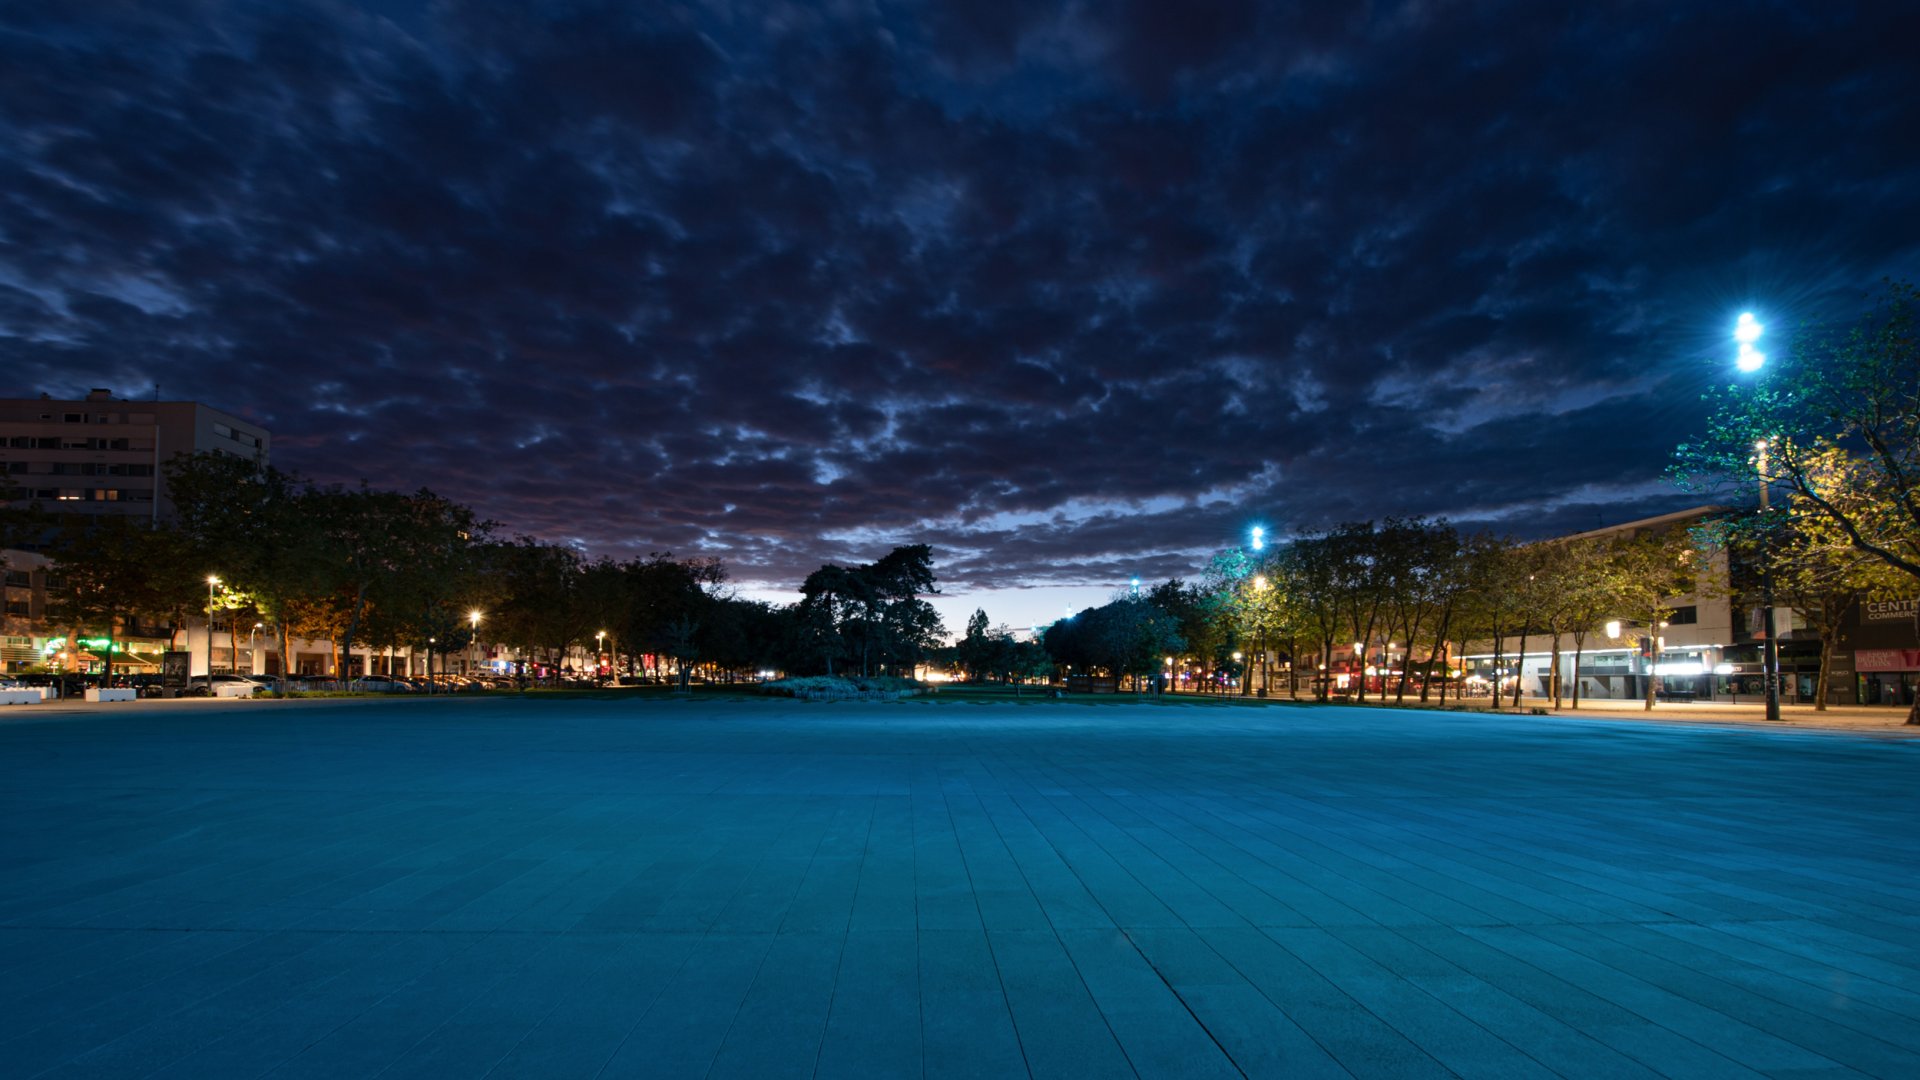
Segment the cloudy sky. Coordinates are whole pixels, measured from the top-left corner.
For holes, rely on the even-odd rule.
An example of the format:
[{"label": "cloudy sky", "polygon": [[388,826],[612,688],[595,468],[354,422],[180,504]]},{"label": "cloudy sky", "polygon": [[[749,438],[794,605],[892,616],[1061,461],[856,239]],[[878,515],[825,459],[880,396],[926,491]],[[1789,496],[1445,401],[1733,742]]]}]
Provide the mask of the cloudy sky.
[{"label": "cloudy sky", "polygon": [[1848,310],[1884,276],[1920,277],[1920,6],[1910,2],[1396,3],[747,3],[64,2],[0,5],[0,395],[85,392],[200,399],[265,423],[276,433],[276,463],[321,479],[432,487],[519,531],[611,553],[717,554],[750,586],[786,588],[823,561],[872,560],[896,542],[933,543],[952,604],[1025,625],[1102,595],[1128,578],[1184,575],[1257,522],[1281,534],[1346,519],[1427,514],[1532,536],[1689,505],[1660,475],[1709,383],[1728,378],[1732,319],[1749,306],[1775,328]]}]

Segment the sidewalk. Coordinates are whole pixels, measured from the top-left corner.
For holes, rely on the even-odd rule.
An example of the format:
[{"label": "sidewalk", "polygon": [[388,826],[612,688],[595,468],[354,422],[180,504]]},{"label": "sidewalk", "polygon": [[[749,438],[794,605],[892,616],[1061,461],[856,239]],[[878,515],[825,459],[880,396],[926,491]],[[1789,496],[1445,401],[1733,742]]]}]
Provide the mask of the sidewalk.
[{"label": "sidewalk", "polygon": [[[1920,737],[1920,728],[1905,725],[1908,711],[1904,706],[1829,705],[1825,711],[1818,711],[1814,705],[1781,704],[1781,721],[1772,724],[1764,718],[1764,702],[1757,698],[1738,702],[1658,703],[1648,712],[1641,701],[1584,699],[1577,711],[1569,707],[1551,708],[1551,699],[1522,698],[1520,712],[1541,708],[1556,716],[1685,723],[1692,722],[1764,727],[1769,729],[1792,728],[1863,731]],[[1484,711],[1490,707],[1486,698],[1474,698],[1468,703]]]}]

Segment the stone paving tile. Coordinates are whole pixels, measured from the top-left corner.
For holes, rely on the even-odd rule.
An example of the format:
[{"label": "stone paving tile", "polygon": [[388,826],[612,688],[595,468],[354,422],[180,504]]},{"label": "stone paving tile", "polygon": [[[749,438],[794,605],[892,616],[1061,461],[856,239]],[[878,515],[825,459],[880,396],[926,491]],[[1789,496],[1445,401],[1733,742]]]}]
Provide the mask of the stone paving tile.
[{"label": "stone paving tile", "polygon": [[1916,742],[1851,736],[1497,716],[1174,705],[820,705],[637,698],[634,702],[399,702],[333,707],[259,705],[0,723],[0,1076],[15,1077],[983,1077],[1162,1076],[1670,1078],[1920,1076],[1920,808]]}]

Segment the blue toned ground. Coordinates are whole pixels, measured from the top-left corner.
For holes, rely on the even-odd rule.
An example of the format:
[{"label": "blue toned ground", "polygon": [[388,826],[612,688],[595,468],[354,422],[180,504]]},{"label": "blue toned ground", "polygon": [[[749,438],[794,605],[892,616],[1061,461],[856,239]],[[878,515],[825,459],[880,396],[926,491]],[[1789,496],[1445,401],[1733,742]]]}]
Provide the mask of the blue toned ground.
[{"label": "blue toned ground", "polygon": [[987,1077],[1740,1077],[1920,1077],[1920,741],[1538,718],[1176,705],[791,704],[694,701],[221,703],[0,721],[0,1073],[8,1077]]}]

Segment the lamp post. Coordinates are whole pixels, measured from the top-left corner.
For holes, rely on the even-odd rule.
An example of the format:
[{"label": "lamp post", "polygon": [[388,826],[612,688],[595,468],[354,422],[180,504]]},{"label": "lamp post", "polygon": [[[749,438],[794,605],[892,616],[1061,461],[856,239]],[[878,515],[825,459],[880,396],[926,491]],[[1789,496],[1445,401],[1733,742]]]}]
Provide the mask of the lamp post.
[{"label": "lamp post", "polygon": [[[1765,638],[1763,654],[1763,675],[1765,682],[1765,720],[1780,721],[1779,683],[1779,658],[1774,608],[1773,577],[1770,561],[1769,513],[1768,444],[1764,439],[1755,443],[1760,519],[1759,541],[1762,583],[1763,625]],[[1744,312],[1737,317],[1733,335],[1737,346],[1735,362],[1739,371],[1751,374],[1763,369],[1768,357],[1754,346],[1764,333],[1764,327],[1751,312]]]},{"label": "lamp post", "polygon": [[[1267,697],[1270,679],[1269,662],[1269,654],[1267,648],[1267,614],[1265,593],[1268,587],[1268,580],[1264,575],[1256,574],[1253,580],[1256,616],[1258,620],[1258,635],[1259,663],[1261,674],[1260,697]],[[1261,530],[1257,528],[1254,531],[1254,546],[1257,551],[1260,546]]]},{"label": "lamp post", "polygon": [[438,637],[430,636],[426,659],[426,669],[425,673],[429,683],[428,692],[433,693],[438,689],[433,677],[433,657]]},{"label": "lamp post", "polygon": [[1765,684],[1765,720],[1781,721],[1779,693],[1779,658],[1774,605],[1773,573],[1771,565],[1768,515],[1769,503],[1767,441],[1761,440],[1755,443],[1759,479],[1758,502],[1761,518],[1760,535],[1764,642],[1763,669]]},{"label": "lamp post", "polygon": [[208,693],[212,693],[213,659],[213,647],[212,628],[214,605],[215,600],[214,591],[220,580],[216,575],[209,575],[206,579],[208,590],[206,630],[207,642],[207,665]]},{"label": "lamp post", "polygon": [[[469,650],[477,654],[477,637],[478,629],[481,619],[481,613],[477,610],[469,611],[470,635]],[[472,676],[476,663],[475,657],[470,655],[467,662],[465,675]]]},{"label": "lamp post", "polygon": [[604,653],[604,640],[607,633],[603,630],[596,633],[596,676],[598,676]]},{"label": "lamp post", "polygon": [[250,630],[249,639],[249,674],[260,674],[254,670],[260,666],[257,662],[256,641],[257,636],[264,624],[257,621]]}]

